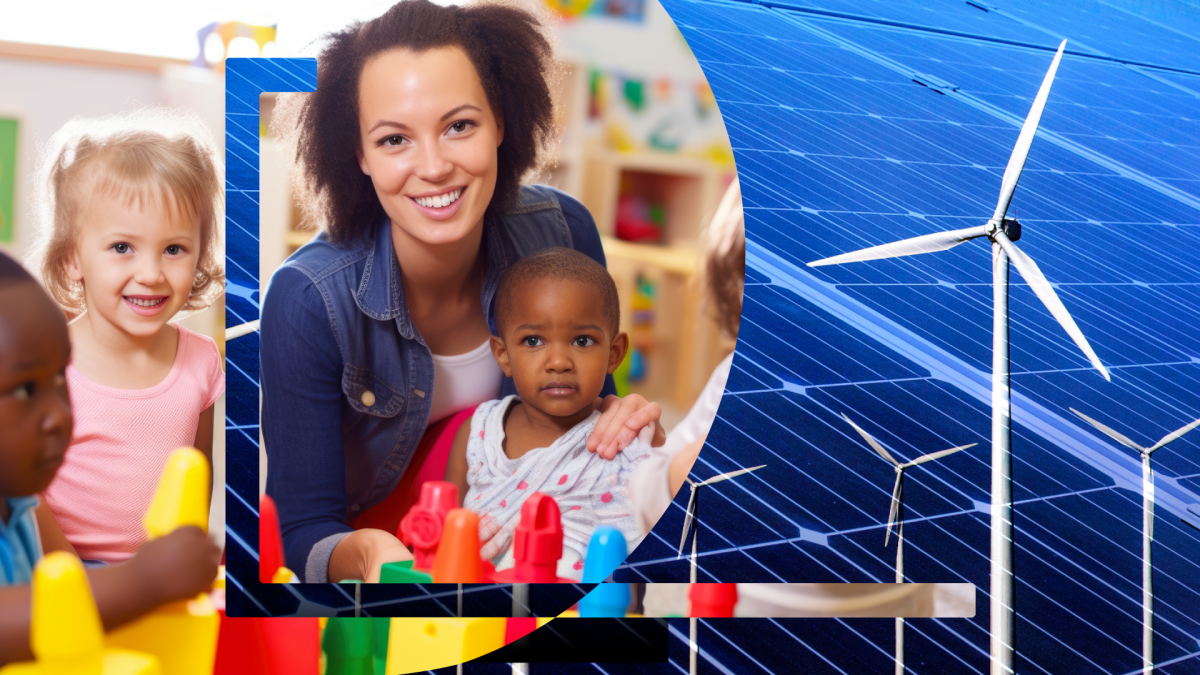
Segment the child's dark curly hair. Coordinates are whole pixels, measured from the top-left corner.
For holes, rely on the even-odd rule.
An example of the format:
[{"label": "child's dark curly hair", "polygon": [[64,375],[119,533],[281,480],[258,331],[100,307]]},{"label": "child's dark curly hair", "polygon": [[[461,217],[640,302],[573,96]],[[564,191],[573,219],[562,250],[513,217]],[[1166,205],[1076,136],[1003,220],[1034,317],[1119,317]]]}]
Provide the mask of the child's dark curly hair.
[{"label": "child's dark curly hair", "polygon": [[487,213],[501,213],[514,203],[523,176],[537,165],[555,133],[550,83],[557,78],[551,42],[536,11],[485,3],[468,6],[440,6],[426,0],[403,0],[375,20],[354,23],[345,29],[325,36],[328,42],[318,57],[318,89],[312,94],[280,95],[272,123],[273,132],[294,150],[296,163],[292,173],[293,192],[307,219],[321,225],[335,244],[364,238],[385,215],[369,176],[362,174],[355,150],[361,143],[359,124],[359,81],[365,63],[378,53],[401,48],[420,52],[449,45],[462,48],[475,68],[493,112],[504,125],[504,140],[498,149],[497,182]]}]

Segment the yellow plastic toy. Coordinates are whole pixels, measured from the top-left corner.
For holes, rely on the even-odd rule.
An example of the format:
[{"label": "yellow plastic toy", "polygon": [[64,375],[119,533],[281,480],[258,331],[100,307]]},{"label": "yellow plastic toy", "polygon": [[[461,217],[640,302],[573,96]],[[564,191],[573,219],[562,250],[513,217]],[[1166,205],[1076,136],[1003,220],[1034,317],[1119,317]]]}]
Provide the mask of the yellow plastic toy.
[{"label": "yellow plastic toy", "polygon": [[53,552],[43,558],[35,568],[32,588],[31,645],[36,661],[12,664],[0,669],[2,675],[158,675],[162,673],[158,659],[149,654],[117,649],[105,649],[102,625],[83,567],[78,558],[65,552]]},{"label": "yellow plastic toy", "polygon": [[390,624],[386,672],[390,675],[418,672],[454,665],[476,658],[504,646],[507,618],[392,618]]},{"label": "yellow plastic toy", "polygon": [[[107,640],[109,646],[148,652],[159,658],[164,675],[211,675],[214,665],[220,616],[208,595],[202,594],[195,598],[163,606],[148,615],[109,634]],[[210,489],[207,460],[195,448],[181,448],[171,453],[145,521],[149,537],[156,538],[183,526],[194,525],[206,531]]]}]

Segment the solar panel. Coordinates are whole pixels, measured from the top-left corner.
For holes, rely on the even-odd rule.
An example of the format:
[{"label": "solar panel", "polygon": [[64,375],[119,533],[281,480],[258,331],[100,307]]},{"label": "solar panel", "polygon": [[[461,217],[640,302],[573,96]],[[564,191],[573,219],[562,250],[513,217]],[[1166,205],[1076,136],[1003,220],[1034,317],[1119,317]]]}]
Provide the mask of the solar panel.
[{"label": "solar panel", "polygon": [[[747,210],[748,276],[741,337],[725,399],[695,475],[707,475],[764,463],[769,468],[712,491],[705,508],[699,572],[702,581],[888,581],[895,549],[882,546],[893,472],[839,416],[844,412],[903,459],[969,442],[981,445],[906,472],[906,570],[909,581],[969,581],[981,588],[974,620],[910,620],[906,648],[910,673],[987,669],[991,301],[990,252],[986,242],[972,242],[942,253],[813,269],[807,261],[922,234],[982,224],[991,214],[1004,165],[1061,33],[1070,40],[1010,213],[1026,225],[1020,247],[1036,260],[1114,377],[1111,385],[1098,376],[1018,276],[1010,288],[1018,667],[1021,672],[1132,672],[1141,665],[1141,478],[1138,456],[1099,437],[1067,410],[1074,406],[1148,443],[1200,416],[1199,294],[1200,206],[1194,175],[1200,164],[1200,127],[1192,121],[1194,75],[1117,63],[1112,57],[1177,68],[1184,50],[1163,58],[1171,41],[1115,44],[1122,31],[1092,27],[1075,39],[1070,28],[1096,6],[984,11],[963,3],[809,3],[796,7],[675,1],[665,4],[708,74],[733,142]],[[1194,529],[1200,440],[1186,436],[1155,457],[1157,514],[1154,543],[1156,658],[1162,672],[1191,672],[1200,658],[1200,595],[1188,579],[1200,578],[1200,532]],[[793,643],[811,672],[886,671],[892,658],[890,621],[713,622],[701,639],[718,671],[761,672],[745,645]],[[689,566],[674,555],[685,502],[679,498],[619,579],[685,581]]]}]

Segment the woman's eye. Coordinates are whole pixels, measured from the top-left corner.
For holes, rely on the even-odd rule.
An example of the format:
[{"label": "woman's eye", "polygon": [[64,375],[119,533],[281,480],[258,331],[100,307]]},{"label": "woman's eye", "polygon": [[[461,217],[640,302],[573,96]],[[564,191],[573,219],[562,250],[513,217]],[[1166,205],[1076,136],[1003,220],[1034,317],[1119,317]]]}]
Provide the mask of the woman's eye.
[{"label": "woman's eye", "polygon": [[462,133],[469,129],[472,124],[470,121],[464,120],[460,120],[453,123],[450,127],[451,130],[456,133]]},{"label": "woman's eye", "polygon": [[404,140],[402,136],[398,135],[391,135],[381,139],[378,145],[396,146],[401,145]]},{"label": "woman's eye", "polygon": [[131,249],[130,245],[123,243],[117,243],[110,248],[117,253],[122,255],[128,253]]},{"label": "woman's eye", "polygon": [[541,338],[534,336],[529,336],[522,339],[522,344],[529,347],[535,347],[540,346],[541,342]]},{"label": "woman's eye", "polygon": [[165,248],[165,252],[169,255],[175,256],[180,254],[184,252],[183,246],[175,245],[171,245]]},{"label": "woman's eye", "polygon": [[594,338],[587,336],[579,336],[573,340],[575,347],[587,347],[596,344],[596,340]]},{"label": "woman's eye", "polygon": [[19,400],[24,400],[28,399],[33,395],[34,389],[34,382],[27,382],[20,385],[10,392],[10,395]]}]

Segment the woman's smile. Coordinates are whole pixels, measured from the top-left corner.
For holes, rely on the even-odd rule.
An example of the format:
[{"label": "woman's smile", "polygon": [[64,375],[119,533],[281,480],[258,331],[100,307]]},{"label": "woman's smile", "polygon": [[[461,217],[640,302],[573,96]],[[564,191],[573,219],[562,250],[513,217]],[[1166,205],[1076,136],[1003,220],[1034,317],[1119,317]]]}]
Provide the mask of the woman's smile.
[{"label": "woman's smile", "polygon": [[447,220],[453,217],[458,211],[463,202],[462,197],[465,187],[459,187],[436,194],[409,198],[418,206],[421,212],[427,217],[436,220]]}]

